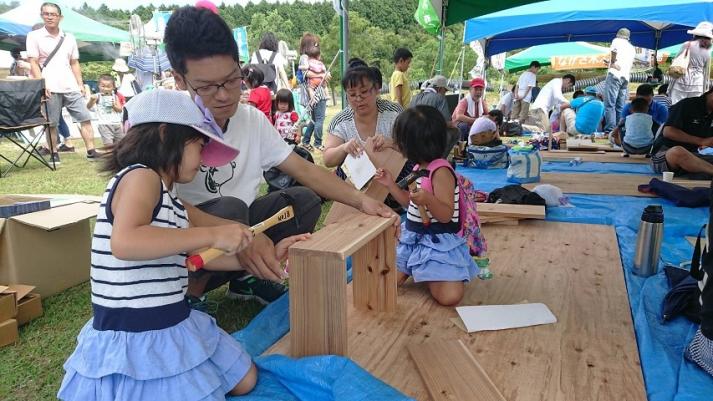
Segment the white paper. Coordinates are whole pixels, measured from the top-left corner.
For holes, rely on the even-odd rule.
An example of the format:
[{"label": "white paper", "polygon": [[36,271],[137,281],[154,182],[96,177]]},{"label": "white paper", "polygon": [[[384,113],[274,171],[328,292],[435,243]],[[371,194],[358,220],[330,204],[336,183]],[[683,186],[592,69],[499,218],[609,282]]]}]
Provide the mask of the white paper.
[{"label": "white paper", "polygon": [[361,156],[356,158],[351,155],[347,155],[344,162],[344,166],[346,169],[350,179],[357,189],[361,190],[377,172],[375,167],[366,154],[362,154]]},{"label": "white paper", "polygon": [[532,303],[530,304],[504,305],[470,306],[456,307],[457,312],[464,323],[469,333],[480,331],[498,330],[532,326],[536,325],[556,323],[557,319],[545,304],[539,303]]}]

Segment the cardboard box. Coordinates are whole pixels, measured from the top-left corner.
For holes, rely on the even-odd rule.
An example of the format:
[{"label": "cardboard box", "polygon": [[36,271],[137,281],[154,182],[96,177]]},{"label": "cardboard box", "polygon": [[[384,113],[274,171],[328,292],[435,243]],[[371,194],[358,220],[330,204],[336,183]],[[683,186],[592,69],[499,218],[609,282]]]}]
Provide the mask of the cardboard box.
[{"label": "cardboard box", "polygon": [[45,298],[89,279],[91,242],[90,218],[97,216],[99,202],[77,202],[37,212],[20,215],[5,219],[0,219],[0,283],[23,283],[36,286],[38,293]]},{"label": "cardboard box", "polygon": [[17,305],[17,314],[16,319],[19,326],[21,326],[43,315],[43,311],[42,304],[40,295],[36,293],[30,293],[22,299],[20,301]]},{"label": "cardboard box", "polygon": [[4,294],[4,291],[10,287],[4,286],[0,286],[0,322],[13,318],[17,315],[16,300],[14,294]]},{"label": "cardboard box", "polygon": [[50,200],[36,197],[20,195],[2,195],[0,198],[0,218],[4,218],[49,209],[50,207]]},{"label": "cardboard box", "polygon": [[[5,286],[0,286],[0,321],[4,321],[11,318],[19,321],[20,310],[21,305],[25,303],[24,318],[26,322],[42,314],[41,304],[41,300],[31,300],[31,294],[36,287],[20,284]],[[37,315],[37,302],[39,302],[39,315]],[[40,297],[36,293],[34,298]],[[19,322],[19,326],[24,323]]]},{"label": "cardboard box", "polygon": [[9,319],[0,323],[0,347],[11,344],[15,343],[19,337],[17,320],[13,319]]}]

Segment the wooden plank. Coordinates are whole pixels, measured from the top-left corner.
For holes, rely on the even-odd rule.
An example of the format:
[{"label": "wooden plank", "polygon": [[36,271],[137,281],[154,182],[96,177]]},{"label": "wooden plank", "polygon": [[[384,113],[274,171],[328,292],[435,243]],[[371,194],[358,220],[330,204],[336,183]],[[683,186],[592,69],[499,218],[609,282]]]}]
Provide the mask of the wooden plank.
[{"label": "wooden plank", "polygon": [[431,341],[420,344],[412,344],[408,346],[409,353],[413,359],[431,397],[435,401],[448,401],[473,399],[476,394],[477,401],[505,401],[505,399],[495,386],[486,373],[461,340],[451,340],[447,341]]},{"label": "wooden plank", "polygon": [[686,187],[687,188],[691,188],[700,187],[707,188],[711,187],[711,180],[698,180],[678,179],[674,178],[672,182],[674,184]]},{"label": "wooden plank", "polygon": [[312,234],[310,238],[305,241],[301,241],[290,247],[290,254],[294,253],[305,254],[332,254],[337,255],[343,260],[355,252],[393,224],[395,217],[390,218],[386,218],[358,213],[349,216],[340,222],[331,224]]},{"label": "wooden plank", "polygon": [[618,154],[610,152],[596,151],[589,152],[583,151],[567,151],[552,150],[548,151],[541,151],[540,153],[543,160],[550,161],[569,161],[575,158],[579,158],[583,161],[588,162],[619,163],[650,164],[650,159],[633,155],[628,158],[625,158]]},{"label": "wooden plank", "polygon": [[651,176],[641,175],[609,174],[541,173],[541,182],[529,184],[525,184],[522,186],[530,190],[538,185],[543,184],[550,184],[558,187],[565,193],[595,194],[612,195],[623,195],[643,197],[655,197],[651,194],[638,192],[638,186],[649,183]]},{"label": "wooden plank", "polygon": [[[395,177],[399,175],[406,161],[402,154],[390,148],[386,148],[381,151],[376,152],[371,149],[366,149],[366,154],[370,159],[376,168],[382,168],[388,171]],[[337,202],[334,202],[325,218],[325,224],[330,224],[338,221],[348,216],[359,212],[358,210],[348,205]],[[389,193],[388,189],[377,182],[372,180],[366,187],[365,194],[379,201],[384,201]]]},{"label": "wooden plank", "polygon": [[611,145],[607,144],[599,144],[591,142],[591,139],[583,139],[567,138],[567,150],[595,151],[616,152],[621,152],[621,149],[614,149]]},{"label": "wooden plank", "polygon": [[[528,301],[545,303],[558,319],[558,323],[518,329],[468,334],[457,328],[449,319],[457,317],[455,310],[435,303],[424,285],[409,282],[399,288],[397,310],[393,314],[358,310],[348,300],[349,357],[372,374],[417,400],[430,400],[429,395],[407,351],[407,346],[434,340],[461,339],[475,357],[507,400],[529,401],[646,400],[645,392],[615,231],[611,226],[561,223],[525,220],[516,227],[489,225],[482,229],[489,242],[489,253],[495,278],[487,281],[478,280],[467,284],[463,305],[512,304]],[[289,334],[267,352],[289,354]],[[557,246],[532,246],[537,243]]]},{"label": "wooden plank", "polygon": [[392,225],[364,246],[354,254],[352,259],[353,293],[354,306],[358,309],[388,312],[396,310],[397,278],[397,271],[395,263],[395,251],[396,247],[395,240],[395,229]]},{"label": "wooden plank", "polygon": [[290,354],[295,357],[330,354],[348,356],[346,269],[345,262],[336,255],[304,255],[289,250],[290,269],[290,285],[289,298],[290,320]]},{"label": "wooden plank", "polygon": [[480,218],[495,217],[521,219],[546,219],[546,210],[544,206],[536,205],[518,205],[506,204],[484,203],[478,203],[476,209]]}]

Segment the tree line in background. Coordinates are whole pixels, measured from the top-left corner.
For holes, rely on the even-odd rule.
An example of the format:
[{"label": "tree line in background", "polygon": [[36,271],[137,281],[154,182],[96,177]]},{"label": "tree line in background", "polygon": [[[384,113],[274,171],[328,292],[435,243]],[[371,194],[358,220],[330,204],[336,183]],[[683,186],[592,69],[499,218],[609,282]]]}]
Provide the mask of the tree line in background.
[{"label": "tree line in background", "polygon": [[[413,16],[417,6],[417,0],[351,0],[350,5],[350,57],[358,57],[380,68],[387,82],[393,70],[392,55],[397,47],[408,47],[414,55],[410,72],[411,79],[415,81],[425,80],[434,73],[438,51],[438,39],[424,31],[416,22]],[[298,50],[299,40],[304,32],[313,32],[322,38],[322,58],[326,65],[330,62],[340,47],[340,20],[330,1],[319,3],[307,3],[298,0],[292,3],[250,3],[245,6],[220,4],[217,9],[230,27],[247,26],[249,46],[251,52],[255,50],[262,34],[267,31],[273,31],[280,40],[285,40],[291,49]],[[127,31],[131,14],[138,14],[144,22],[148,21],[156,10],[168,11],[180,7],[176,5],[142,5],[131,11],[110,8],[104,4],[95,8],[86,3],[75,10],[92,19]],[[446,39],[443,75],[449,77],[454,70],[457,77],[460,72],[460,63],[456,65],[462,46],[463,23],[447,27],[445,34]],[[475,63],[475,54],[467,48],[465,55],[465,71],[470,70]],[[0,14],[15,7],[20,3],[15,1],[10,4],[0,4]],[[333,68],[333,83],[338,83],[340,78],[339,67]]]}]

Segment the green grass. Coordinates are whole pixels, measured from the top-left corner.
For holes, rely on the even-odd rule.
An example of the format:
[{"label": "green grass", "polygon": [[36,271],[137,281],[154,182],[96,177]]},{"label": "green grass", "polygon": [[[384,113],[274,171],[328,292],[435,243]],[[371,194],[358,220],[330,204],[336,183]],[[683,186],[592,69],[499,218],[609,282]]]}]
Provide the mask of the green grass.
[{"label": "green grass", "polygon": [[[86,282],[43,300],[44,315],[20,328],[20,339],[16,344],[0,348],[0,400],[54,400],[64,373],[62,365],[76,346],[76,338],[81,328],[91,316],[90,285]],[[61,153],[62,162],[57,171],[51,171],[35,160],[30,160],[26,167],[15,169],[6,177],[0,178],[0,194],[68,194],[101,195],[105,189],[107,178],[99,174],[96,163],[88,161],[84,156],[85,149],[81,140],[75,138],[74,143],[78,151],[74,154]],[[255,315],[261,311],[263,306],[256,302],[233,301],[225,297],[225,288],[210,292],[209,300],[217,304],[215,316],[219,326],[230,333],[245,327]],[[7,157],[18,154],[19,149],[6,140],[0,140],[0,153]],[[339,107],[328,107],[325,131],[329,122],[338,111]],[[328,202],[323,205],[318,227],[320,227],[332,202]],[[322,164],[321,153],[315,151],[314,155],[316,164]],[[9,165],[0,159],[0,172]],[[95,146],[101,146],[98,139]],[[267,189],[263,184],[262,191]]]}]

